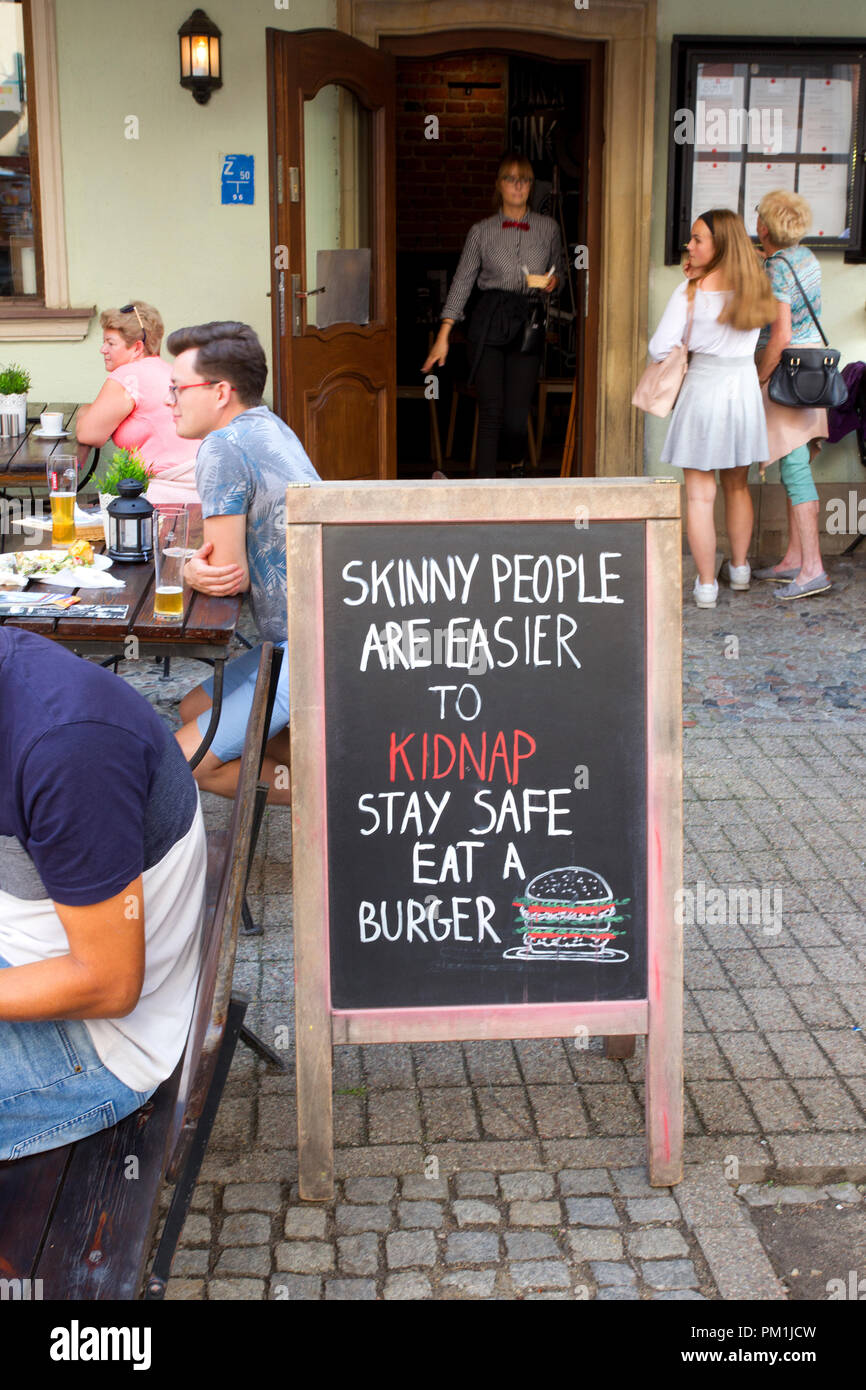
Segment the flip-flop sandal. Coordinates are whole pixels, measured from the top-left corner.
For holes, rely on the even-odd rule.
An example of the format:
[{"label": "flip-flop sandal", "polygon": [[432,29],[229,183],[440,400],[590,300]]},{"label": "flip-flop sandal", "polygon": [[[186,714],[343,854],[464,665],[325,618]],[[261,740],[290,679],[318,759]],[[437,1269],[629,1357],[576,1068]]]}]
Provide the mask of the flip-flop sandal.
[{"label": "flip-flop sandal", "polygon": [[795,580],[799,570],[788,570],[776,571],[771,567],[751,571],[751,578],[756,580],[784,582]]},{"label": "flip-flop sandal", "polygon": [[827,591],[833,586],[825,573],[813,579],[802,584],[792,582],[785,587],[774,591],[774,595],[778,600],[786,601],[814,595]]}]

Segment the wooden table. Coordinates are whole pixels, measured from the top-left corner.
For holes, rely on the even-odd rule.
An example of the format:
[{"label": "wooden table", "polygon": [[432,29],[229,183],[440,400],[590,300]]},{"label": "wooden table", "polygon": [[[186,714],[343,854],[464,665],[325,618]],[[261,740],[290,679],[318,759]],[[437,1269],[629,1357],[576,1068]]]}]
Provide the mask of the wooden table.
[{"label": "wooden table", "polygon": [[[27,433],[0,439],[0,493],[21,489],[47,491],[46,464],[53,453],[77,453],[79,448],[75,435],[75,417],[79,408],[78,404],[27,401]],[[33,436],[33,430],[40,426],[40,415],[45,411],[61,412],[63,416],[63,425],[68,437],[54,440],[43,440]],[[88,468],[79,479],[79,492],[86,485],[95,469],[100,450],[93,449]]]},{"label": "wooden table", "polygon": [[[115,561],[110,573],[124,581],[125,588],[75,589],[82,605],[130,605],[125,619],[101,619],[76,617],[75,608],[57,611],[57,616],[0,616],[0,623],[23,628],[55,640],[81,656],[101,658],[105,660],[176,657],[200,660],[214,665],[213,707],[209,727],[189,766],[196,767],[213,740],[221,710],[224,667],[238,621],[241,604],[240,596],[214,597],[184,587],[184,615],[182,623],[161,623],[153,617],[154,563],[129,564]],[[200,507],[191,507],[190,546],[200,545],[201,518]],[[31,582],[26,591],[32,595],[65,592],[59,587]],[[51,549],[50,534],[36,543],[27,542],[22,549]],[[93,542],[95,551],[104,552],[104,543]]]}]

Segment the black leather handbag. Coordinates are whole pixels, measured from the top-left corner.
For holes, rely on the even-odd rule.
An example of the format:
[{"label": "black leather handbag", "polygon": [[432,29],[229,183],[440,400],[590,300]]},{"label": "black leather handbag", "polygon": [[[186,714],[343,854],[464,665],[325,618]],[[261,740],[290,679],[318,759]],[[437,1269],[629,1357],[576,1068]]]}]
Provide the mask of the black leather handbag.
[{"label": "black leather handbag", "polygon": [[521,354],[528,355],[542,353],[546,334],[546,305],[540,298],[534,298],[529,315],[524,326],[520,350]]},{"label": "black leather handbag", "polygon": [[848,390],[838,370],[840,353],[830,348],[819,321],[791,264],[783,257],[778,257],[790,270],[821,337],[824,347],[792,346],[783,348],[780,361],[769,379],[768,396],[777,404],[793,408],[836,408],[847,402]]}]

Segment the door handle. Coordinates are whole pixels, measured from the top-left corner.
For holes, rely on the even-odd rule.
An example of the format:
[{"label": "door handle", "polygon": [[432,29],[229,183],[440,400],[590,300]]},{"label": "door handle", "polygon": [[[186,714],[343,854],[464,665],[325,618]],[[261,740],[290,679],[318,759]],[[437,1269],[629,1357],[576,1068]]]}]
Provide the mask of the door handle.
[{"label": "door handle", "polygon": [[302,299],[323,293],[327,290],[325,286],[307,291],[296,290],[296,297]]}]

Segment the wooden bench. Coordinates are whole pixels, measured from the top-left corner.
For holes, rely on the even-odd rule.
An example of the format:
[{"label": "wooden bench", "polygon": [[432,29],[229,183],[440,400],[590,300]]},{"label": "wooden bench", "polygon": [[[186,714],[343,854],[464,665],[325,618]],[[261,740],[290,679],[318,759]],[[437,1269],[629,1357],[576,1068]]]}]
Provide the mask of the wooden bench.
[{"label": "wooden bench", "polygon": [[[281,655],[267,642],[263,649],[230,825],[225,835],[209,835],[206,908],[198,989],[186,1049],[176,1069],[145,1105],[114,1126],[63,1148],[0,1164],[0,1278],[41,1281],[37,1296],[54,1300],[162,1299],[176,1245],[185,1219],[249,1001],[231,991],[238,931],[254,842],[268,789],[260,774]],[[163,1180],[176,1184],[152,1269],[145,1280],[144,1273],[155,1230]]]}]

